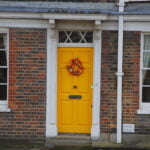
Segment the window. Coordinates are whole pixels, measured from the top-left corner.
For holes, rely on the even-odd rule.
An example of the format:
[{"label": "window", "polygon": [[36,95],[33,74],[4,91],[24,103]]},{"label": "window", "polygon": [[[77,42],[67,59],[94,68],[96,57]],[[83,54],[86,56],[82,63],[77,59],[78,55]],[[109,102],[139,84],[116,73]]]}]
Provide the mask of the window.
[{"label": "window", "polygon": [[8,34],[7,29],[5,32],[4,28],[2,31],[0,28],[0,111],[8,111],[7,105],[8,103],[8,95],[7,97],[8,93]]},{"label": "window", "polygon": [[141,64],[141,81],[142,79],[141,84],[141,102],[142,108],[150,108],[150,34],[144,34],[143,37],[142,55],[141,56],[142,63]]},{"label": "window", "polygon": [[59,31],[59,43],[75,43],[86,44],[93,43],[93,32],[87,31],[89,32],[85,31]]}]

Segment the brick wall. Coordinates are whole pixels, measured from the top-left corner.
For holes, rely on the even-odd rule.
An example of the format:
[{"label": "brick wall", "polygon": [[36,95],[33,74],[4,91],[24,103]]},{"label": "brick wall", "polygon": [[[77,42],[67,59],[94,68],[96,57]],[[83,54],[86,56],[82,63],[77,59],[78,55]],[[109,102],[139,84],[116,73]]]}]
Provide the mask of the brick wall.
[{"label": "brick wall", "polygon": [[11,108],[11,112],[7,113],[0,113],[0,138],[8,138],[31,139],[44,139],[45,131],[45,120],[46,86],[46,29],[34,29],[10,28],[10,46],[9,57],[10,55],[9,64],[9,76],[10,74],[9,81],[9,107]]},{"label": "brick wall", "polygon": [[134,124],[136,120],[137,114],[137,110],[139,107],[139,80],[140,62],[140,45],[141,33],[139,32],[125,32],[124,35],[124,56],[123,63],[124,61],[123,67],[123,71],[125,75],[124,74],[123,81],[123,123],[129,123]]},{"label": "brick wall", "polygon": [[[128,31],[124,32],[124,42],[123,71],[125,74],[123,77],[123,123],[131,124],[135,124],[135,133],[140,134],[150,134],[150,115],[139,115],[138,116],[137,111],[139,108],[139,82],[140,60],[140,46],[141,32],[135,32]],[[104,133],[116,133],[116,110],[117,112],[116,104],[117,96],[116,98],[117,78],[115,74],[117,70],[117,32],[115,31],[103,31],[102,34],[102,80],[101,103],[101,132]]]},{"label": "brick wall", "polygon": [[140,61],[140,46],[141,32],[125,32],[124,36],[124,72],[125,74],[123,82],[123,119],[123,123],[131,123],[135,124],[135,129],[136,133],[141,134],[150,134],[150,115],[141,115],[137,114],[137,110],[139,109],[139,81]]},{"label": "brick wall", "polygon": [[[30,29],[14,28],[10,28],[10,49],[9,53],[10,57],[9,62],[9,107],[11,108],[11,112],[8,113],[4,112],[0,112],[0,138],[8,138],[31,139],[39,139],[41,140],[45,138],[45,117],[46,94],[46,29]],[[145,134],[150,134],[150,115],[138,115],[137,110],[139,107],[139,79],[140,45],[140,32],[133,32],[124,32],[124,59],[123,70],[125,74],[123,78],[123,123],[132,123],[136,125],[136,133]],[[118,37],[117,31],[102,31],[102,70],[101,113],[101,133],[116,133],[116,123],[117,109],[116,110],[117,101],[116,103],[117,97],[117,78],[115,74],[117,71],[117,43]]]},{"label": "brick wall", "polygon": [[116,130],[116,104],[117,106],[116,99],[116,92],[117,84],[116,86],[117,81],[115,73],[116,73],[117,69],[117,45],[118,35],[116,31],[103,31],[102,34],[102,66],[101,70],[102,72],[101,95],[101,132],[106,133],[114,133]]}]

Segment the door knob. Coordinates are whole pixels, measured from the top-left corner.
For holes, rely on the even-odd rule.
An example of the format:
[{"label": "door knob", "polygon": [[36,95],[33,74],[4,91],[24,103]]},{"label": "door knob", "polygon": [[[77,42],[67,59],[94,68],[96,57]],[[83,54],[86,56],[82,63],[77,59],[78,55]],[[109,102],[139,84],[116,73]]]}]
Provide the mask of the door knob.
[{"label": "door knob", "polygon": [[75,85],[72,87],[75,89],[78,87]]}]

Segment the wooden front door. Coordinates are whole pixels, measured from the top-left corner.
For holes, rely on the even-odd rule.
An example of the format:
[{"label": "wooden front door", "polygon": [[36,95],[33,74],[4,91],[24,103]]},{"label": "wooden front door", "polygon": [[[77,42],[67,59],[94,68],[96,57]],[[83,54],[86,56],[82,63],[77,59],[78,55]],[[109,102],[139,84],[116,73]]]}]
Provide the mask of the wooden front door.
[{"label": "wooden front door", "polygon": [[[93,48],[89,47],[60,47],[62,48],[58,48],[58,84],[57,88],[58,88],[57,92],[58,92],[57,96],[58,102],[57,112],[58,132],[71,133],[90,133],[92,121],[92,91],[91,87],[93,80]],[[81,62],[83,66],[83,72],[79,75],[73,75],[67,70],[67,66],[73,58],[78,58]],[[78,66],[77,68],[74,69],[78,69]]]}]

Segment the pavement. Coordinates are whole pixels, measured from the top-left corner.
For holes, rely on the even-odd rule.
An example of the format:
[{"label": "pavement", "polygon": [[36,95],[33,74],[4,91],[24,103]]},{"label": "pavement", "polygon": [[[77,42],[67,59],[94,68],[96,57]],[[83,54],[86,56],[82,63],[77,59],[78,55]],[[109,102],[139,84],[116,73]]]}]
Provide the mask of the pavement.
[{"label": "pavement", "polygon": [[62,136],[58,136],[53,138],[49,138],[45,141],[40,142],[30,141],[10,141],[4,140],[6,141],[0,141],[0,150],[150,150],[150,142],[146,143],[137,143],[131,144],[125,143],[119,144],[107,142],[103,142],[98,140],[93,140],[88,136],[72,136],[64,135]]}]

